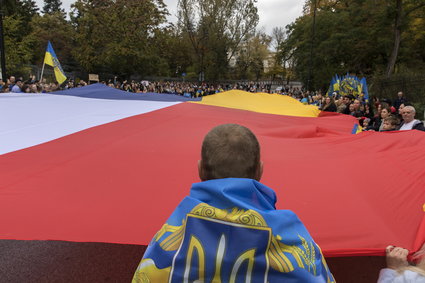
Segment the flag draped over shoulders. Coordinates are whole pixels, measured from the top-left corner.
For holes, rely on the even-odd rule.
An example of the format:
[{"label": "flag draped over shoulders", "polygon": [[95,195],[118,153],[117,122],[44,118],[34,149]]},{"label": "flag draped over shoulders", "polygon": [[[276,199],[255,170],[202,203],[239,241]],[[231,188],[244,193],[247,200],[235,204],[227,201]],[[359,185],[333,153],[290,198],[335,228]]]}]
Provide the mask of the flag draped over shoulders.
[{"label": "flag draped over shoulders", "polygon": [[53,67],[56,79],[61,85],[67,78],[64,72],[56,55],[53,49],[51,42],[49,40],[45,56],[44,63]]},{"label": "flag draped over shoulders", "polygon": [[303,224],[291,210],[275,210],[276,197],[273,190],[256,181],[249,179],[228,178],[208,181],[194,184],[188,197],[184,198],[168,220],[153,238],[133,278],[133,282],[179,282],[183,280],[205,282],[283,282],[334,282],[320,249],[313,240]]}]

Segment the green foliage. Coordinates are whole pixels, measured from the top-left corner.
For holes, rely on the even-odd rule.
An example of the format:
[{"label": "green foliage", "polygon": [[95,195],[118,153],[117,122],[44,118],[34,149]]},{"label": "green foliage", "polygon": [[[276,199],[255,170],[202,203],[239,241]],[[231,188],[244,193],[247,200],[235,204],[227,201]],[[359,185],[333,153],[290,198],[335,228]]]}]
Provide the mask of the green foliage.
[{"label": "green foliage", "polygon": [[148,74],[155,75],[167,72],[165,71],[167,62],[163,59],[161,52],[165,47],[161,45],[165,28],[159,26],[165,23],[165,18],[168,13],[162,0],[152,0],[148,1],[130,0],[102,1],[80,0],[73,4],[72,22],[76,30],[75,40],[77,45],[73,50],[73,55],[82,67],[89,72],[99,72],[106,71],[127,76],[136,73],[142,75]]},{"label": "green foliage", "polygon": [[62,7],[62,1],[58,0],[44,0],[43,13],[46,14],[51,14],[58,13],[64,16],[65,16],[65,12],[63,8]]},{"label": "green foliage", "polygon": [[39,66],[43,63],[48,40],[51,41],[56,54],[57,55],[62,66],[71,65],[75,64],[71,53],[74,46],[73,39],[75,36],[75,32],[71,24],[67,21],[66,21],[61,12],[57,12],[49,14],[44,14],[43,16],[37,15],[33,17],[30,26],[32,31],[30,35],[32,38],[36,39],[33,46],[33,54],[32,63]]},{"label": "green foliage", "polygon": [[4,18],[4,31],[5,41],[6,69],[8,74],[23,75],[29,75],[30,69],[27,64],[30,62],[34,54],[33,48],[32,47],[35,42],[35,38],[29,35],[22,36],[21,32],[24,25],[25,21],[22,17],[18,16],[8,16]]},{"label": "green foliage", "polygon": [[[34,0],[4,0],[2,7],[5,12],[6,50],[8,73],[27,72],[22,66],[30,64],[42,65],[47,41],[51,41],[62,65],[68,70],[114,74],[127,77],[132,75],[149,76],[180,77],[185,72],[188,78],[197,78],[203,73],[206,80],[279,78],[286,79],[300,79],[306,84],[310,76],[313,89],[327,88],[333,74],[356,73],[369,79],[394,72],[396,75],[425,72],[425,2],[421,0],[307,0],[303,15],[285,29],[275,28],[271,37],[255,30],[259,19],[255,0],[179,0],[178,11],[179,23],[175,26],[166,22],[167,10],[163,0],[77,0],[73,5],[69,20],[65,19],[60,0],[45,0],[42,16],[38,14]],[[271,58],[270,45],[277,51],[265,70],[265,63]],[[315,33],[312,28],[315,3],[317,7]],[[397,32],[401,35],[397,44]]]},{"label": "green foliage", "polygon": [[1,2],[0,0],[1,5],[1,9],[4,13],[7,16],[11,16],[13,15],[21,17],[24,20],[29,21],[38,11],[39,10],[34,0],[2,0]]},{"label": "green foliage", "polygon": [[233,79],[238,79],[257,80],[263,77],[264,71],[264,62],[269,59],[269,54],[268,47],[272,39],[263,32],[259,32],[254,35],[250,37],[244,42],[242,43],[241,47],[236,55],[236,64]]},{"label": "green foliage", "polygon": [[[312,32],[313,19],[312,6],[306,5],[305,14],[288,27],[289,36],[279,49],[282,58],[291,58],[294,62],[296,74],[303,82],[307,82],[312,61],[313,88],[327,88],[331,78],[335,74],[342,74],[350,72],[369,77],[384,74],[387,67],[394,43],[394,26],[396,11],[395,6],[396,2],[387,0],[349,0],[345,1],[320,1],[317,12],[315,34],[313,39]],[[396,72],[400,70],[400,66],[411,64],[413,60],[420,69],[425,69],[425,64],[423,53],[423,48],[419,48],[423,38],[420,29],[424,27],[422,21],[418,21],[418,17],[424,17],[424,10],[412,1],[404,1],[405,11],[414,8],[418,8],[410,13],[405,15],[403,24],[404,30],[401,47],[398,56]],[[310,61],[310,54],[313,45],[313,57]],[[306,1],[310,4],[313,1]]]},{"label": "green foliage", "polygon": [[193,52],[192,59],[195,64],[198,73],[204,73],[206,79],[213,80],[218,80],[226,77],[229,63],[229,59],[236,55],[242,42],[246,41],[247,37],[254,31],[258,23],[258,12],[256,6],[256,0],[179,0],[179,27],[191,44]]}]

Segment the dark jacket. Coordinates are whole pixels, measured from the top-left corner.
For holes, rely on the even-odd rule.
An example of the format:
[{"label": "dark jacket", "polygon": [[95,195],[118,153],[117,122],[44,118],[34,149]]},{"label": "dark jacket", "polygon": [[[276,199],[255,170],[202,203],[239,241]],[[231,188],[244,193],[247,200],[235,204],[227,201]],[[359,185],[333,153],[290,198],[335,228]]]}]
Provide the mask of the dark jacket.
[{"label": "dark jacket", "polygon": [[399,98],[397,98],[394,102],[393,106],[398,110],[401,104],[405,104],[407,103],[407,99],[403,97]]},{"label": "dark jacket", "polygon": [[337,112],[337,108],[335,103],[331,103],[328,105],[324,105],[322,109],[322,111],[333,112]]},{"label": "dark jacket", "polygon": [[379,131],[380,125],[381,127],[382,119],[379,117],[377,117],[372,120],[371,121],[367,129],[368,130],[370,130]]},{"label": "dark jacket", "polygon": [[[413,125],[412,129],[423,131],[425,131],[425,127],[423,122],[418,120],[416,120]],[[404,121],[403,123],[402,121],[398,128],[397,130],[398,130],[404,125]]]}]

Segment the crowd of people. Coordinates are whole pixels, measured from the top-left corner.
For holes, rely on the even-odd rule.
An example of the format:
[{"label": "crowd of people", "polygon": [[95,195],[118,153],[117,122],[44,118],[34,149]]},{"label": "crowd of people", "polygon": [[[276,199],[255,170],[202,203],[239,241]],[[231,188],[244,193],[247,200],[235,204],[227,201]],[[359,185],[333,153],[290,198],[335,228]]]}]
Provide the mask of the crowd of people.
[{"label": "crowd of people", "polygon": [[406,130],[415,129],[425,131],[425,127],[422,121],[415,119],[416,110],[407,100],[403,92],[399,91],[395,100],[374,98],[373,101],[369,102],[359,97],[355,97],[350,95],[344,96],[328,96],[324,97],[320,93],[310,100],[313,102],[311,104],[317,105],[321,110],[331,112],[336,112],[353,116],[357,118],[364,131],[383,131]]},{"label": "crowd of people", "polygon": [[269,84],[252,82],[222,83],[209,83],[203,82],[199,83],[195,82],[178,82],[166,81],[162,82],[156,81],[143,81],[139,82],[133,81],[130,82],[126,80],[122,82],[109,80],[106,84],[111,87],[119,89],[124,91],[138,93],[162,93],[179,95],[193,98],[198,97],[215,94],[221,92],[236,89],[254,93],[255,92],[271,93],[272,86]]},{"label": "crowd of people", "polygon": [[[56,91],[62,89],[59,83],[55,82],[49,83],[44,80],[40,81],[36,80],[35,76],[30,76],[30,79],[25,80],[21,77],[16,78],[15,76],[10,76],[5,83],[0,77],[0,93],[9,93],[7,92],[16,93],[46,93]],[[67,88],[71,86],[71,84],[68,84],[64,86]]]},{"label": "crowd of people", "polygon": [[[397,97],[393,102],[389,99],[384,99],[374,98],[373,101],[365,101],[364,97],[356,97],[352,95],[338,95],[336,92],[331,95],[324,95],[320,92],[314,92],[304,91],[300,88],[287,86],[273,89],[271,84],[252,82],[222,83],[214,83],[178,82],[166,81],[162,82],[156,81],[123,81],[111,80],[100,82],[114,88],[133,93],[165,93],[195,98],[235,89],[250,92],[276,93],[290,96],[305,104],[318,106],[320,110],[330,112],[336,112],[353,116],[357,118],[364,131],[389,131],[415,129],[425,131],[425,127],[422,121],[415,119],[416,109],[410,105],[403,92],[398,92]],[[12,76],[4,83],[0,78],[0,92],[25,93],[46,93],[59,90],[85,86],[89,84],[83,80],[76,81],[70,80],[61,87],[57,82],[48,83],[44,80],[36,80],[35,76],[31,76],[28,80]]]},{"label": "crowd of people", "polygon": [[[139,81],[129,80],[120,81],[115,79],[111,80],[99,82],[111,87],[133,93],[162,93],[180,95],[194,98],[213,94],[224,91],[235,89],[251,92],[257,92],[272,93],[272,85],[270,84],[251,82],[224,83],[188,82],[161,81]],[[56,82],[48,83],[44,80],[36,80],[34,76],[30,76],[29,80],[24,80],[22,77],[18,78],[12,76],[4,83],[0,78],[0,92],[31,93],[46,93],[63,89],[67,89],[85,86],[89,83],[83,80],[70,80],[65,84],[61,86]]]}]

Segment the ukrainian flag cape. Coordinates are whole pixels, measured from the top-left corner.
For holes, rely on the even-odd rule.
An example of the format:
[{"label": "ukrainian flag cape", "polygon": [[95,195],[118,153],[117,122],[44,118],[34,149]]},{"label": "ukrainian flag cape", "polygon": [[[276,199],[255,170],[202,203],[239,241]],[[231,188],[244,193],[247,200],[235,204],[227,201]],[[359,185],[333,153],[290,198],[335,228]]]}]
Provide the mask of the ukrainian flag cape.
[{"label": "ukrainian flag cape", "polygon": [[291,210],[275,210],[276,196],[273,190],[254,180],[248,179],[230,178],[206,181],[194,184],[191,189],[190,195],[181,202],[168,220],[152,239],[134,276],[133,282],[301,282],[335,282],[329,270],[319,247],[313,240],[302,223]]},{"label": "ukrainian flag cape", "polygon": [[44,63],[53,67],[56,79],[59,83],[60,84],[62,84],[67,78],[64,72],[56,55],[50,42],[49,40],[45,56]]}]

